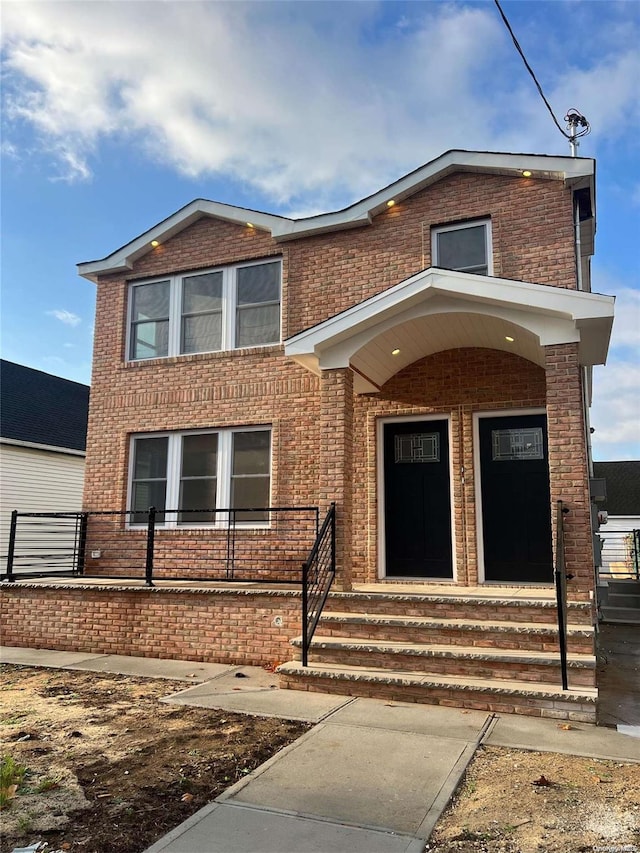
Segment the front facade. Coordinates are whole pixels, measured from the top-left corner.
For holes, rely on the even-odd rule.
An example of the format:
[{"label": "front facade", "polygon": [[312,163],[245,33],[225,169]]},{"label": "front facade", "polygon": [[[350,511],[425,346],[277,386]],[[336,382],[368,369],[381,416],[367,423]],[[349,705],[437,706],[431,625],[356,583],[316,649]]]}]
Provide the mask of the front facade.
[{"label": "front facade", "polygon": [[[194,203],[103,261],[80,265],[81,273],[99,284],[85,507],[89,510],[246,508],[338,504],[338,587],[389,580],[478,584],[550,584],[553,579],[553,508],[557,499],[569,504],[567,562],[575,578],[571,594],[586,598],[593,585],[588,477],[586,408],[590,365],[604,361],[611,321],[611,299],[590,294],[589,261],[593,240],[593,161],[579,159],[451,152],[344,212],[295,221],[208,202]],[[221,515],[167,513],[165,536],[211,539],[226,522]],[[247,528],[264,523],[257,512],[242,516]]]},{"label": "front facade", "polygon": [[[589,489],[588,413],[591,366],[605,361],[613,313],[613,299],[591,293],[590,266],[595,227],[593,160],[558,157],[452,151],[344,211],[296,221],[198,199],[103,260],[80,265],[80,273],[97,284],[97,314],[84,504],[88,512],[128,513],[109,542],[102,542],[90,517],[85,572],[118,576],[128,571],[116,555],[142,539],[147,509],[156,507],[157,577],[218,578],[219,569],[212,557],[234,531],[236,547],[252,558],[255,577],[287,579],[272,557],[286,550],[277,516],[266,508],[336,507],[336,579],[309,688],[397,698],[389,684],[402,685],[411,701],[426,701],[592,719],[594,567]],[[83,647],[127,651],[123,635],[136,636],[142,623],[147,637],[128,653],[267,663],[287,661],[287,643],[301,628],[293,590],[267,600],[245,598],[223,606],[219,589],[215,614],[202,601],[176,597],[169,628],[152,593],[141,621],[141,596],[120,591],[121,604],[78,593],[74,604],[84,627],[94,604],[96,629]],[[569,646],[574,683],[588,692],[561,702],[548,674],[556,666],[557,628],[553,616],[557,502],[565,506],[564,554],[573,624]],[[369,685],[358,668],[390,665],[405,674]],[[106,601],[125,629],[116,636],[99,616]],[[340,687],[336,682],[346,652],[356,656]],[[520,679],[519,700],[504,680]],[[288,687],[300,674],[280,668]],[[499,688],[485,686],[478,678],[498,679]]]}]

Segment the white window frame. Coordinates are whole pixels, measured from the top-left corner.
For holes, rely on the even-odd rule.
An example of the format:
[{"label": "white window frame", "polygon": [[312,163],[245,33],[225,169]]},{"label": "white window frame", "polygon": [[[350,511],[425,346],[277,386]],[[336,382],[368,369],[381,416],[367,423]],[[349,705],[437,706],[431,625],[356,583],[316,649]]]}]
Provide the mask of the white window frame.
[{"label": "white window frame", "polygon": [[[438,248],[438,235],[448,232],[483,226],[485,230],[485,248],[487,263],[487,275],[493,275],[492,229],[490,217],[476,220],[470,220],[454,224],[438,226],[433,228],[431,234],[432,266],[439,267]],[[459,272],[466,272],[462,268]]]},{"label": "white window frame", "polygon": [[[264,258],[258,260],[239,263],[231,266],[195,270],[130,282],[128,287],[126,361],[131,362],[142,362],[157,359],[192,355],[200,353],[229,351],[239,349],[252,349],[279,344],[282,339],[282,258]],[[237,270],[264,264],[279,264],[279,334],[277,340],[259,344],[237,346],[235,341],[237,330]],[[183,279],[212,273],[222,273],[222,323],[221,348],[214,350],[204,350],[193,352],[182,352],[181,348]],[[168,351],[165,356],[153,356],[149,358],[134,357],[132,352],[133,342],[133,294],[136,287],[161,283],[169,281],[169,312]]]},{"label": "white window frame", "polygon": [[[271,506],[273,479],[272,475],[273,435],[272,426],[267,424],[229,428],[139,433],[130,435],[127,505],[133,512],[133,498],[135,451],[136,439],[168,437],[165,505],[170,510],[180,510],[179,501],[182,461],[182,438],[193,435],[218,434],[217,462],[216,505],[220,510],[229,510],[231,499],[233,434],[268,431],[270,436],[269,469],[269,487],[268,506]],[[160,529],[176,529],[185,530],[197,528],[218,529],[228,529],[229,514],[221,513],[217,521],[209,522],[198,521],[192,524],[178,522],[178,511],[165,511],[165,522],[156,526]],[[245,529],[267,529],[271,526],[269,520],[261,521],[243,521],[240,516],[235,522],[235,526]],[[145,526],[146,522],[141,524],[128,521],[128,528],[137,529]]]}]

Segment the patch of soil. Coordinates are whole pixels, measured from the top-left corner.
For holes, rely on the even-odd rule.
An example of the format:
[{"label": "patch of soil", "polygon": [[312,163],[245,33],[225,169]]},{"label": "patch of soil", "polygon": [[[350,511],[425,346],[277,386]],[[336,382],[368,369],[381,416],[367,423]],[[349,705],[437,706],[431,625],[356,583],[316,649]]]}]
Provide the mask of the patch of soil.
[{"label": "patch of soil", "polygon": [[0,713],[0,737],[2,752],[29,769],[22,786],[0,815],[2,826],[1,853],[41,840],[48,842],[50,848],[87,853],[139,853],[308,729],[306,723],[164,704],[158,700],[185,687],[184,682],[107,674],[2,665],[2,709]]},{"label": "patch of soil", "polygon": [[640,853],[640,765],[538,752],[528,752],[492,747],[481,747],[470,764],[456,795],[437,825],[427,847],[428,853]]}]

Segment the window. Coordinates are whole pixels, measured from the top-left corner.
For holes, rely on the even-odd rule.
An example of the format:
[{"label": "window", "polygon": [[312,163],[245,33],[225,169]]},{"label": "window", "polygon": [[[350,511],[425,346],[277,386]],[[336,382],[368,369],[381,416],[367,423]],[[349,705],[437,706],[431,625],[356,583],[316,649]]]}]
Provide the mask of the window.
[{"label": "window", "polygon": [[167,526],[203,524],[227,525],[228,513],[215,513],[216,509],[226,510],[230,508],[241,510],[236,517],[236,522],[267,522],[268,514],[263,510],[270,505],[270,477],[271,431],[268,427],[251,428],[132,437],[130,505],[133,512],[132,523],[139,524],[146,522],[145,512],[153,505],[158,511],[157,522]]},{"label": "window", "polygon": [[484,220],[434,228],[432,232],[432,264],[437,267],[471,273],[486,275],[492,275],[491,226],[490,220]]},{"label": "window", "polygon": [[131,361],[193,353],[209,352],[278,343],[280,339],[280,313],[281,261],[268,261],[173,277],[156,281],[131,284],[128,356]]}]

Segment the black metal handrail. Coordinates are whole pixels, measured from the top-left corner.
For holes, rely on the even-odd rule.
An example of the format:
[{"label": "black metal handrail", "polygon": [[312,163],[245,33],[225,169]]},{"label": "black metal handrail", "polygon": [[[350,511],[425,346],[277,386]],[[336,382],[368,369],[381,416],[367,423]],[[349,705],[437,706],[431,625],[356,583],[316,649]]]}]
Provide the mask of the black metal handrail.
[{"label": "black metal handrail", "polygon": [[154,580],[232,581],[302,585],[301,562],[309,553],[319,532],[319,510],[317,506],[215,509],[163,509],[45,513],[12,513],[6,568],[1,577],[11,582],[18,578],[45,577],[53,574],[144,581],[152,587]]},{"label": "black metal handrail", "polygon": [[564,545],[564,517],[569,511],[560,499],[557,503],[556,522],[556,556],[555,577],[558,629],[562,685],[563,690],[568,690],[567,643],[567,580],[573,578],[566,571]]},{"label": "black metal handrail", "polygon": [[312,638],[335,576],[335,567],[336,551],[335,546],[336,504],[332,502],[307,560],[302,566],[302,665],[306,667],[308,663],[308,654]]}]

